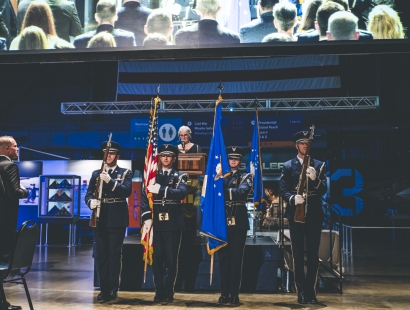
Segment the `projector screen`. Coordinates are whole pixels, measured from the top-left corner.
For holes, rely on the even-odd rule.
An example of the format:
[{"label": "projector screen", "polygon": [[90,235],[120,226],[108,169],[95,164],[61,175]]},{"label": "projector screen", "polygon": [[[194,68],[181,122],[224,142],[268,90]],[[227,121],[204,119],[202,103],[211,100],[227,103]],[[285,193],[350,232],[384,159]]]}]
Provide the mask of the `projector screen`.
[{"label": "projector screen", "polygon": [[206,49],[202,54],[207,56],[239,53],[242,47],[250,47],[247,51],[253,54],[275,54],[275,47],[294,47],[297,53],[309,52],[309,46],[316,46],[316,51],[320,51],[320,45],[332,45],[324,42],[336,41],[338,46],[345,45],[351,47],[356,44],[379,43],[396,44],[402,41],[408,41],[406,32],[410,13],[408,0],[197,0],[65,0],[60,2],[21,0],[18,5],[16,15],[11,1],[3,10],[0,22],[0,48],[6,55],[31,54],[41,54],[91,52],[134,51],[136,57],[164,58],[168,55],[173,57],[180,52],[189,58],[191,50]]}]

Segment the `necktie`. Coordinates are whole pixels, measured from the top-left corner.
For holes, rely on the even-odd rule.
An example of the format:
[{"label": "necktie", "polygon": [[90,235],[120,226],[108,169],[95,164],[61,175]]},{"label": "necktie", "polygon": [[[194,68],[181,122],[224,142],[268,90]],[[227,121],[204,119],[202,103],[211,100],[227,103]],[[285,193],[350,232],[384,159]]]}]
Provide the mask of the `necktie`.
[{"label": "necktie", "polygon": [[168,171],[164,171],[164,174],[163,174],[165,178],[168,176]]},{"label": "necktie", "polygon": [[112,171],[112,169],[109,169],[108,172],[108,173],[111,177]]}]

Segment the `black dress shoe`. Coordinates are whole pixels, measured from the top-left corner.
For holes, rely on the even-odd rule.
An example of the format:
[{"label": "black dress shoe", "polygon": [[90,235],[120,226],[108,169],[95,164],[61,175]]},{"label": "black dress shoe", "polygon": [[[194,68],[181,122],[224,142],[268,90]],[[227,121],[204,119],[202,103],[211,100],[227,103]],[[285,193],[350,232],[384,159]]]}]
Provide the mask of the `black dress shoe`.
[{"label": "black dress shoe", "polygon": [[97,301],[102,301],[107,299],[109,295],[109,294],[101,292],[100,292],[97,297]]},{"label": "black dress shoe", "polygon": [[308,303],[307,299],[303,294],[299,294],[298,296],[298,300],[297,300],[299,304],[306,304]]},{"label": "black dress shoe", "polygon": [[117,298],[117,292],[115,291],[111,291],[109,295],[109,299],[112,300],[118,299]]},{"label": "black dress shoe", "polygon": [[218,303],[222,304],[230,302],[230,298],[229,296],[221,295],[219,298]]},{"label": "black dress shoe", "polygon": [[234,295],[232,296],[231,297],[231,304],[239,304],[240,302],[239,297],[238,295]]},{"label": "black dress shoe", "polygon": [[9,305],[7,309],[10,310],[20,310],[23,308],[21,306]]},{"label": "black dress shoe", "polygon": [[165,302],[173,302],[173,295],[169,295],[167,296],[162,300]]},{"label": "black dress shoe", "polygon": [[154,302],[162,302],[164,299],[162,295],[158,294],[157,293],[154,297]]},{"label": "black dress shoe", "polygon": [[306,302],[310,304],[317,304],[318,302],[317,298],[315,297],[305,297]]}]

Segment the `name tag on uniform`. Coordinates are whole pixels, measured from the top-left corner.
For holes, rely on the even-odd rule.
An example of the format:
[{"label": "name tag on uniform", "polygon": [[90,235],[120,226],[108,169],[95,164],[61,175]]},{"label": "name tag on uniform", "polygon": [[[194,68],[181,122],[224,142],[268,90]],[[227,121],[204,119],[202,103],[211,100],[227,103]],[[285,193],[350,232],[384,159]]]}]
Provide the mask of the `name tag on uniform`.
[{"label": "name tag on uniform", "polygon": [[169,214],[166,212],[162,212],[158,214],[159,218],[159,221],[168,221],[169,219]]},{"label": "name tag on uniform", "polygon": [[236,217],[229,217],[228,216],[227,221],[228,226],[234,226],[236,225],[235,218]]}]

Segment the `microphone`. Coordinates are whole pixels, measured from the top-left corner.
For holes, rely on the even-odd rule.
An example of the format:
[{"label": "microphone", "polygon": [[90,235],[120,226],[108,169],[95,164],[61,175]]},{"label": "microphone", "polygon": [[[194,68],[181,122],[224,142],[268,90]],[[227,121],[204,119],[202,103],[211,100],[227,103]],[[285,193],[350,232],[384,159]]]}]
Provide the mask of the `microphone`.
[{"label": "microphone", "polygon": [[181,142],[182,148],[185,152],[185,142]]}]

